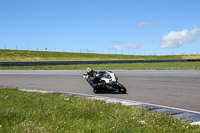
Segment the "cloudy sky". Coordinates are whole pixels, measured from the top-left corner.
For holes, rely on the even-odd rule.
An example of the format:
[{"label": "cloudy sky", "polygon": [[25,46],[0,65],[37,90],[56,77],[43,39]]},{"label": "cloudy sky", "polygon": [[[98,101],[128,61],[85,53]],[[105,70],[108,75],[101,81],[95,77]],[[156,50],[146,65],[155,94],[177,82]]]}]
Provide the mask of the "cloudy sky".
[{"label": "cloudy sky", "polygon": [[95,52],[102,53],[135,54],[150,55],[155,54],[159,55],[176,54],[200,54],[200,4],[200,0],[163,0],[162,2],[158,0],[77,0],[6,0],[0,0],[0,49],[4,49],[41,50],[41,51],[47,49],[51,51]]}]

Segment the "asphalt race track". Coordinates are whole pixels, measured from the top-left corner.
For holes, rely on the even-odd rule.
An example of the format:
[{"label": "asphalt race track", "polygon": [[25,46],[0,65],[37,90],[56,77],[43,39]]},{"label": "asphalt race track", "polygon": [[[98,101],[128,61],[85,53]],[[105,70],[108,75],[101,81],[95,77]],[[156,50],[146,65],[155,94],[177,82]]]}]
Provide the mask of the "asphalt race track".
[{"label": "asphalt race track", "polygon": [[[191,70],[187,71],[164,71],[166,70],[156,71],[152,70],[148,71],[116,71],[115,69],[114,73],[116,73],[119,78],[119,82],[123,84],[127,88],[128,94],[98,94],[98,95],[123,99],[136,101],[149,103],[178,108],[200,112],[200,71]],[[86,81],[82,77],[83,71],[75,70],[71,71],[57,70],[56,71],[52,70],[51,71],[45,70],[10,70],[2,70],[0,73],[0,86],[10,86],[17,87],[21,89],[29,89],[48,90],[70,92],[97,95],[92,92],[92,89]]]}]

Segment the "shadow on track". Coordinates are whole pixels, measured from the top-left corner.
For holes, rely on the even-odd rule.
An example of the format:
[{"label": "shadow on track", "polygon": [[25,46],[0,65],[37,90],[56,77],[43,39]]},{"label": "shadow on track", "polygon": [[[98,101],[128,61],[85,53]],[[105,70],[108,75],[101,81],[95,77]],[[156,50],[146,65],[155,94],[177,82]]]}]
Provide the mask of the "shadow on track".
[{"label": "shadow on track", "polygon": [[118,94],[116,95],[123,94],[129,94],[127,93],[122,93],[117,91],[111,90],[102,90],[95,93],[96,94]]}]

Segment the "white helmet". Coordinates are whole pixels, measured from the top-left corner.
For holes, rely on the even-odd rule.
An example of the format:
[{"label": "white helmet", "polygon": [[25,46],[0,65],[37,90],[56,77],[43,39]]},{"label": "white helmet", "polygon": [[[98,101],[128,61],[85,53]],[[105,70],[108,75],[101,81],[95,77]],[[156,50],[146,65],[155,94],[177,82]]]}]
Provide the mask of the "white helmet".
[{"label": "white helmet", "polygon": [[86,71],[88,73],[89,73],[93,70],[91,68],[87,68]]}]

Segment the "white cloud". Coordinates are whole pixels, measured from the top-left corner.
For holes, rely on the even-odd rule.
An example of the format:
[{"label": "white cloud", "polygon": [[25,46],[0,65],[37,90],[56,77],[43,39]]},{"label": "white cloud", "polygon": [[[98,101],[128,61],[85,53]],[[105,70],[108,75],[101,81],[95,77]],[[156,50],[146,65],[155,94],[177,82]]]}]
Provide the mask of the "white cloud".
[{"label": "white cloud", "polygon": [[158,23],[156,22],[151,22],[145,21],[138,24],[139,27],[152,27],[156,25]]},{"label": "white cloud", "polygon": [[139,44],[126,44],[126,48],[134,50],[139,48],[141,45]]},{"label": "white cloud", "polygon": [[116,46],[112,46],[107,49],[113,50],[115,50],[119,51],[123,50],[123,48],[117,45]]},{"label": "white cloud", "polygon": [[120,44],[124,42],[121,41],[112,41],[109,43]]},{"label": "white cloud", "polygon": [[195,42],[197,39],[197,37],[200,33],[200,29],[197,27],[192,28],[194,29],[189,30],[185,29],[181,31],[171,31],[166,35],[163,36],[159,46],[161,48],[173,48],[180,47],[184,44],[187,44]]}]

